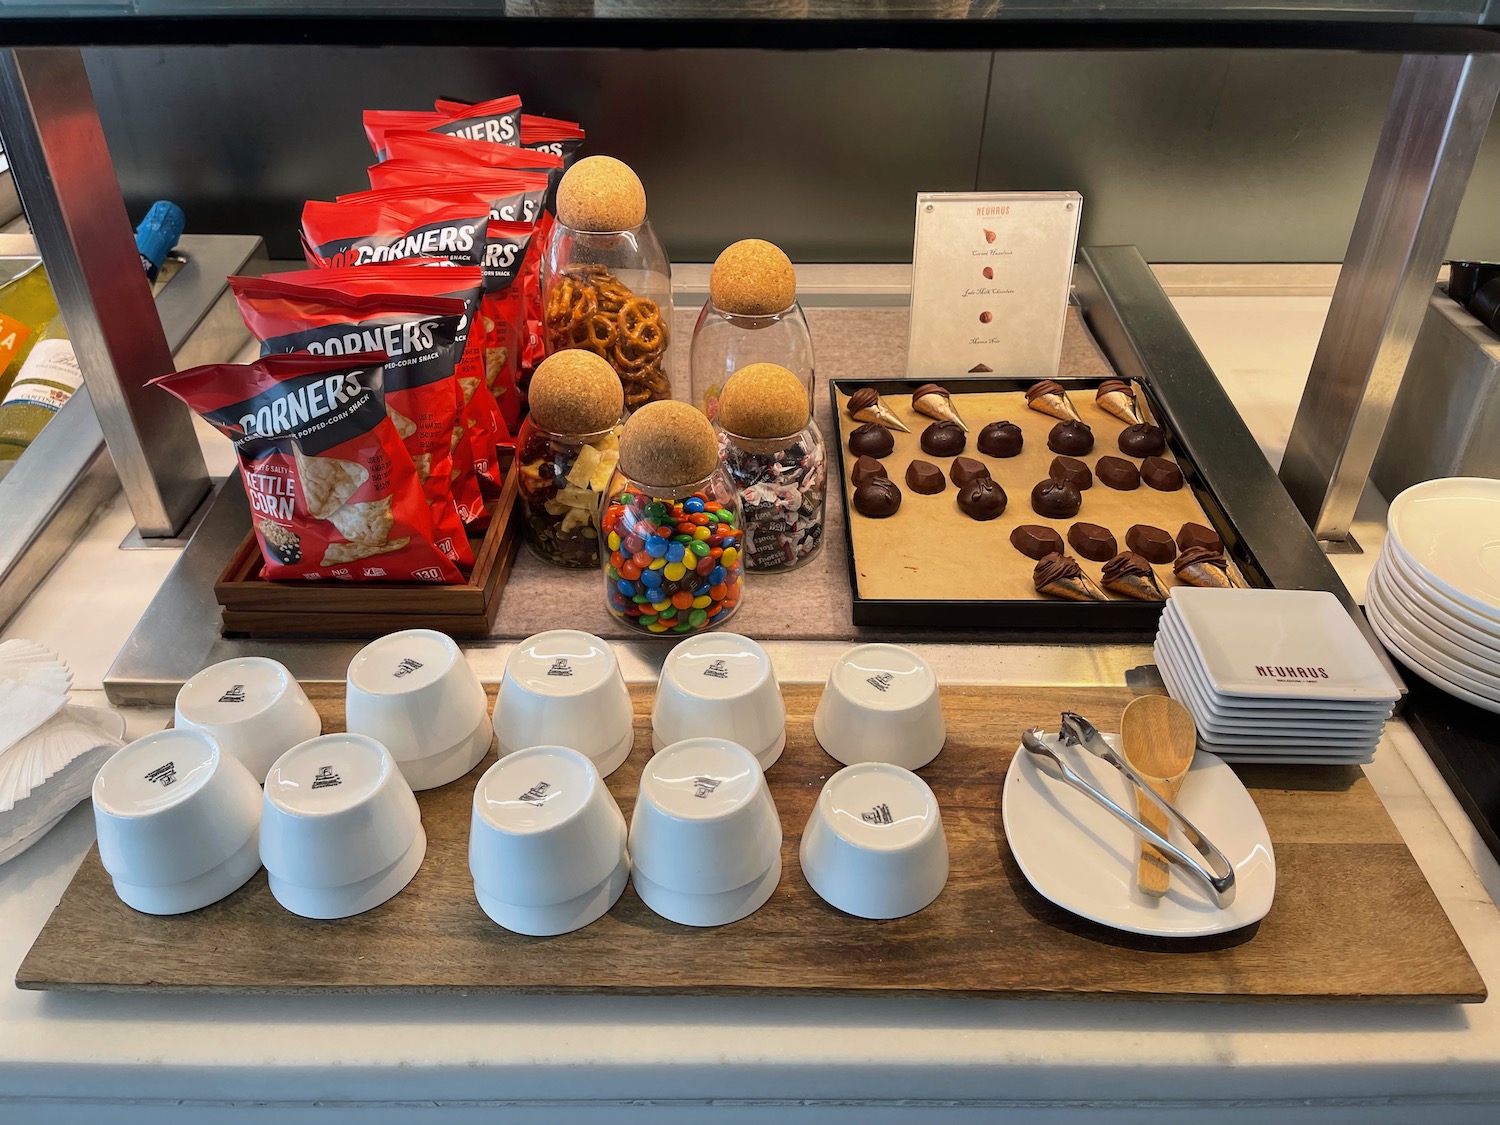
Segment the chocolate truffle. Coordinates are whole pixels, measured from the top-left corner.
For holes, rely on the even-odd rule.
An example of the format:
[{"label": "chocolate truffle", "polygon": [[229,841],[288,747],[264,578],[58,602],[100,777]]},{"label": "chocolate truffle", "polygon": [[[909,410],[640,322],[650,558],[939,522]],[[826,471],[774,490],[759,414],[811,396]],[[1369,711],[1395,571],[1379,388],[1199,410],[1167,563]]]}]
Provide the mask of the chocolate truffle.
[{"label": "chocolate truffle", "polygon": [[946,487],[946,481],[943,472],[938,466],[923,460],[915,459],[908,466],[905,476],[906,486],[916,493],[926,495],[941,493]]},{"label": "chocolate truffle", "polygon": [[971,458],[959,456],[955,459],[950,468],[950,475],[955,486],[962,487],[978,479],[991,477],[989,470],[983,463]]},{"label": "chocolate truffle", "polygon": [[978,451],[985,455],[1000,458],[1011,458],[1021,453],[1024,442],[1024,434],[1020,427],[1010,421],[997,421],[986,425],[980,432],[977,441]]},{"label": "chocolate truffle", "polygon": [[1175,491],[1183,488],[1184,480],[1181,470],[1174,462],[1160,457],[1153,456],[1146,458],[1141,467],[1141,475],[1144,482],[1150,487],[1159,491]]},{"label": "chocolate truffle", "polygon": [[1106,527],[1090,523],[1080,522],[1072,525],[1068,533],[1068,542],[1079,555],[1092,561],[1101,562],[1114,556],[1118,551],[1118,545],[1115,537]]},{"label": "chocolate truffle", "polygon": [[1176,536],[1176,543],[1179,550],[1183,552],[1195,547],[1222,554],[1223,546],[1221,538],[1212,528],[1197,523],[1189,522],[1182,525]]},{"label": "chocolate truffle", "polygon": [[966,432],[967,427],[957,409],[952,403],[951,394],[947,389],[937,384],[928,383],[921,386],[914,391],[912,397],[912,406],[915,411],[939,420],[953,422]]},{"label": "chocolate truffle", "polygon": [[851,431],[848,438],[848,450],[857,456],[867,456],[875,458],[882,458],[890,454],[894,449],[894,438],[890,430],[875,423],[866,423]]},{"label": "chocolate truffle", "polygon": [[859,456],[855,462],[850,474],[850,480],[854,487],[858,488],[871,479],[878,478],[887,478],[888,474],[884,466],[875,458],[867,456]]},{"label": "chocolate truffle", "polygon": [[1140,423],[1124,428],[1118,439],[1118,446],[1121,452],[1132,457],[1142,458],[1162,454],[1166,448],[1165,432],[1159,427],[1145,423]]},{"label": "chocolate truffle", "polygon": [[1125,491],[1138,489],[1141,481],[1140,472],[1133,462],[1120,457],[1110,455],[1099,458],[1095,470],[1099,480],[1109,488]]},{"label": "chocolate truffle", "polygon": [[1065,481],[1073,485],[1081,491],[1091,488],[1093,483],[1093,476],[1087,464],[1075,458],[1060,456],[1054,459],[1049,469],[1049,475],[1052,479]]},{"label": "chocolate truffle", "polygon": [[1048,526],[1027,524],[1016,527],[1011,533],[1010,542],[1020,553],[1038,561],[1051,553],[1062,554],[1064,545],[1061,537],[1056,530]]},{"label": "chocolate truffle", "polygon": [[1036,484],[1031,493],[1031,506],[1036,513],[1046,518],[1061,519],[1069,519],[1077,514],[1081,505],[1081,494],[1075,486],[1066,482],[1049,479]]},{"label": "chocolate truffle", "polygon": [[1007,497],[1003,489],[988,476],[970,482],[959,490],[957,498],[958,506],[965,514],[978,521],[986,521],[995,519],[1004,512],[1007,502]]},{"label": "chocolate truffle", "polygon": [[1143,557],[1150,563],[1161,564],[1171,563],[1177,557],[1177,547],[1170,534],[1163,529],[1149,525],[1137,524],[1129,528],[1126,535],[1126,543],[1129,550]]},{"label": "chocolate truffle", "polygon": [[1165,601],[1165,596],[1149,563],[1139,555],[1126,551],[1116,555],[1105,563],[1101,572],[1101,583],[1106,590],[1137,600],[1150,601]]},{"label": "chocolate truffle", "polygon": [[854,508],[859,514],[871,518],[884,518],[892,515],[901,507],[902,497],[900,489],[887,478],[873,478],[855,490],[853,501]]},{"label": "chocolate truffle", "polygon": [[965,447],[966,439],[964,431],[955,421],[937,421],[924,428],[920,437],[920,444],[923,451],[932,456],[946,457],[961,453]]},{"label": "chocolate truffle", "polygon": [[1048,435],[1048,448],[1055,453],[1076,457],[1089,453],[1094,446],[1094,438],[1090,427],[1081,422],[1071,421],[1063,421],[1054,426]]}]

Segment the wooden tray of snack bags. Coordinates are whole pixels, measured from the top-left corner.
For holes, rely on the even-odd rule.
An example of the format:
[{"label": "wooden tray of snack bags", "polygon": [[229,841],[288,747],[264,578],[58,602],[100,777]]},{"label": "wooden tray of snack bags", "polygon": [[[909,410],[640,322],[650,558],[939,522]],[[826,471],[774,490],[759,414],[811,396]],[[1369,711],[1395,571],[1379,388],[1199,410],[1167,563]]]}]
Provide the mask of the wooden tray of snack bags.
[{"label": "wooden tray of snack bags", "polygon": [[[912,409],[911,393],[928,379],[832,380],[829,388],[837,424],[836,449],[845,496],[845,529],[855,625],[1116,630],[1153,634],[1164,603],[1138,601],[1111,594],[1104,602],[1066,602],[1036,593],[1031,578],[1036,563],[1011,546],[1009,533],[1020,524],[1049,525],[1066,540],[1070,524],[1081,520],[1109,527],[1123,551],[1128,527],[1138,523],[1160,527],[1173,535],[1187,521],[1213,527],[1225,544],[1228,566],[1248,586],[1262,583],[1238,536],[1226,524],[1219,503],[1162,420],[1146,384],[1134,383],[1137,407],[1145,420],[1166,428],[1167,455],[1184,472],[1184,488],[1160,493],[1143,484],[1135,491],[1117,492],[1095,479],[1076,517],[1047,519],[1031,510],[1029,495],[1033,484],[1046,478],[1054,454],[1047,446],[1047,435],[1058,419],[1027,407],[1024,392],[1036,379],[963,377],[945,384],[969,430],[963,455],[984,462],[1009,498],[1000,518],[979,523],[958,510],[951,481],[939,495],[917,495],[905,484],[907,464],[918,458],[935,464],[947,475],[954,458],[929,455],[920,448],[921,431],[936,420]],[[912,432],[892,431],[896,449],[881,462],[903,493],[902,505],[892,518],[871,519],[854,512],[849,474],[855,460],[847,448],[848,434],[862,423],[849,417],[844,405],[852,393],[868,385]],[[1094,393],[1104,378],[1058,376],[1078,412],[1095,434],[1094,450],[1080,458],[1092,468],[1101,456],[1120,455],[1116,441],[1127,424],[1098,407]],[[984,424],[1003,419],[1019,425],[1026,437],[1022,453],[1014,458],[991,458],[977,451],[977,438]],[[1156,565],[1153,570],[1164,592],[1177,583],[1170,565]],[[1101,563],[1078,558],[1082,570],[1099,585]]]},{"label": "wooden tray of snack bags", "polygon": [[222,610],[222,630],[225,635],[277,636],[376,636],[406,628],[433,628],[457,637],[488,636],[498,613],[501,594],[520,543],[522,518],[517,508],[519,479],[502,449],[504,481],[483,540],[472,540],[476,561],[466,583],[450,585],[396,583],[274,582],[265,579],[262,555],[253,531],[247,534],[216,581],[215,593]]}]

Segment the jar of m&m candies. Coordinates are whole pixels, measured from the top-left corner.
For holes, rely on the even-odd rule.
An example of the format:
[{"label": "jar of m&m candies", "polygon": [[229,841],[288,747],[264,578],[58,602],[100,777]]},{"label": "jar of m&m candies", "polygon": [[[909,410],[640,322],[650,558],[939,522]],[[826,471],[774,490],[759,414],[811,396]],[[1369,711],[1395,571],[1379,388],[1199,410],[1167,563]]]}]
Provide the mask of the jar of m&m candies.
[{"label": "jar of m&m candies", "polygon": [[518,434],[516,467],[529,547],[546,561],[562,567],[587,568],[600,565],[599,513],[615,476],[623,401],[622,387],[612,368],[593,353],[573,350],[552,354],[537,367],[531,385],[531,409]]},{"label": "jar of m&m candies", "polygon": [[627,421],[620,443],[620,468],[624,485],[605,507],[601,523],[608,552],[604,565],[607,605],[616,618],[648,634],[679,635],[717,626],[728,620],[742,602],[744,589],[743,531],[737,494],[719,467],[715,433],[702,414],[684,402],[666,401],[646,405]]},{"label": "jar of m&m candies", "polygon": [[691,401],[715,421],[724,384],[736,372],[754,363],[775,363],[791,371],[802,382],[805,398],[811,399],[815,384],[813,346],[808,324],[797,298],[795,269],[786,254],[773,244],[757,238],[733,243],[720,254],[711,271],[708,297],[697,320],[690,345]]},{"label": "jar of m&m candies", "polygon": [[815,555],[822,543],[826,492],[826,460],[821,432],[811,417],[804,386],[794,372],[772,363],[755,363],[738,370],[722,388],[716,424],[720,431],[721,458],[728,478],[738,492],[742,507],[745,566],[753,571],[783,571],[797,568]]}]

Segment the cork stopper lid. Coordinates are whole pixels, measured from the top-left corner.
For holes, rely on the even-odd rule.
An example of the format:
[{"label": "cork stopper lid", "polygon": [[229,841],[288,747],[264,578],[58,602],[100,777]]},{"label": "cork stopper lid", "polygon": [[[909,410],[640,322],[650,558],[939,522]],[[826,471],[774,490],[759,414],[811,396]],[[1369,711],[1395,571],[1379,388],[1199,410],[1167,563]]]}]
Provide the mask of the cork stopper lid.
[{"label": "cork stopper lid", "polygon": [[554,434],[573,435],[594,434],[608,429],[618,422],[624,406],[623,387],[617,374],[610,364],[594,353],[580,349],[571,349],[549,355],[535,370],[529,392],[531,414],[537,426]]},{"label": "cork stopper lid", "polygon": [[673,399],[647,403],[634,413],[624,427],[620,441],[620,469],[629,478],[644,485],[671,488],[695,483],[709,476],[718,463],[718,444],[712,425],[696,407]]},{"label": "cork stopper lid", "polygon": [[584,232],[608,232],[628,230],[640,225],[646,218],[646,199],[643,186],[633,170],[623,162],[607,156],[592,156],[577,162],[563,177],[558,188],[556,206],[557,217],[566,226]]},{"label": "cork stopper lid", "polygon": [[747,239],[732,244],[721,253],[712,268],[710,280],[710,298],[714,307],[731,314],[749,316],[765,316],[781,312],[791,306],[796,298],[796,280],[794,267],[785,253],[772,243],[758,239]]},{"label": "cork stopper lid", "polygon": [[806,390],[796,375],[784,367],[770,363],[755,363],[742,368],[727,380],[721,392],[717,420],[730,434],[752,438],[775,438],[796,434],[806,426],[810,415]]}]

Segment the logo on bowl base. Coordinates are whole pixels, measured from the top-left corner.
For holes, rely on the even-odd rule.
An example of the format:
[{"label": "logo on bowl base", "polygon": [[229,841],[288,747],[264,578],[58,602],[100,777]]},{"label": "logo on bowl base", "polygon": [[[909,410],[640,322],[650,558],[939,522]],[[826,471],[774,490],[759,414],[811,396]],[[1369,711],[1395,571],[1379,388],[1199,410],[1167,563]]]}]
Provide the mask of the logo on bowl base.
[{"label": "logo on bowl base", "polygon": [[401,678],[418,670],[424,666],[423,663],[410,658],[404,658],[398,664],[393,674],[395,678]]},{"label": "logo on bowl base", "polygon": [[881,674],[867,678],[866,682],[878,691],[882,693],[888,692],[894,680],[894,676],[889,673],[879,673]]},{"label": "logo on bowl base", "polygon": [[887,803],[882,802],[866,812],[861,813],[861,818],[864,822],[874,825],[888,825],[895,822]]},{"label": "logo on bowl base", "polygon": [[725,679],[729,678],[730,673],[727,665],[725,661],[721,659],[716,659],[704,670],[703,675],[709,677],[720,679]]},{"label": "logo on bowl base", "polygon": [[555,658],[546,673],[550,677],[572,677],[574,673],[569,662],[566,658]]},{"label": "logo on bowl base", "polygon": [[233,684],[219,698],[217,702],[231,704],[239,704],[245,702],[246,696],[245,684]]},{"label": "logo on bowl base", "polygon": [[334,771],[332,766],[325,765],[319,767],[311,785],[312,790],[334,787],[341,785],[341,776]]},{"label": "logo on bowl base", "polygon": [[704,777],[700,776],[693,779],[694,789],[694,796],[699,799],[706,799],[722,784],[722,779]]},{"label": "logo on bowl base", "polygon": [[174,761],[169,761],[144,775],[144,779],[152,783],[159,783],[164,788],[169,786],[177,780],[177,774]]},{"label": "logo on bowl base", "polygon": [[541,808],[545,806],[545,799],[552,787],[550,782],[542,781],[536,784],[519,796],[519,801]]}]

